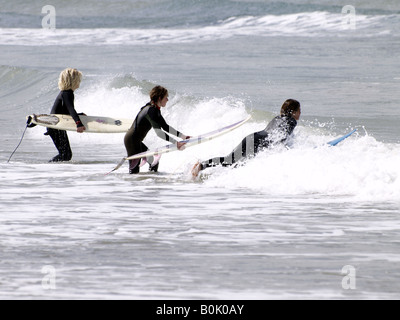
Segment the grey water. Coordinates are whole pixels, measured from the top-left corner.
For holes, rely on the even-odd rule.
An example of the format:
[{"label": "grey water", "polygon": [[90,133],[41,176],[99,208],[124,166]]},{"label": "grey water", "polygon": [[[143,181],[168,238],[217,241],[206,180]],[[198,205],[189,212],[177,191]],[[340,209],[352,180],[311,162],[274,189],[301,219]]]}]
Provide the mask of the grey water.
[{"label": "grey water", "polygon": [[[42,20],[46,17],[40,1],[0,1],[0,299],[399,299],[399,210],[400,206],[399,133],[399,37],[400,9],[395,1],[357,1],[355,17],[342,14],[342,9],[347,3],[332,5],[327,1],[212,1],[188,1],[176,0],[103,2],[52,1],[56,12],[55,30],[42,29]],[[242,127],[214,141],[162,157],[159,174],[150,174],[145,167],[139,176],[129,176],[127,167],[106,176],[125,154],[122,134],[69,134],[74,157],[70,163],[48,164],[57,151],[41,126],[29,129],[9,164],[7,160],[21,139],[28,114],[49,112],[56,96],[58,75],[66,67],[76,67],[85,74],[81,87],[75,93],[77,111],[89,114],[132,118],[148,100],[148,94],[153,85],[160,84],[170,89],[170,101],[164,113],[167,122],[189,135],[197,135],[250,116],[251,120]],[[191,180],[190,168],[197,161],[228,154],[248,133],[263,129],[287,98],[295,98],[302,103],[302,117],[296,129],[293,148],[265,151],[239,168],[215,168],[204,171],[198,180]],[[358,133],[333,149],[323,144],[356,128]],[[145,144],[155,147],[165,144],[151,133]],[[356,18],[356,26],[342,24],[348,18]]]}]

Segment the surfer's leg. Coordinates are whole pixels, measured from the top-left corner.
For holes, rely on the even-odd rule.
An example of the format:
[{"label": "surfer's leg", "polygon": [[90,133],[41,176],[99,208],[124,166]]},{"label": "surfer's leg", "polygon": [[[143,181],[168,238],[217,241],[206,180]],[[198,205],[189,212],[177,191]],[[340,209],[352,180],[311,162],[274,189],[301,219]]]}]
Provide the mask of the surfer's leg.
[{"label": "surfer's leg", "polygon": [[62,130],[48,129],[47,135],[48,135],[52,138],[53,142],[57,149],[59,153],[56,157],[49,161],[51,162],[57,162],[70,161],[72,158],[72,150],[71,150],[69,141],[68,136],[66,131]]},{"label": "surfer's leg", "polygon": [[193,178],[196,178],[200,172],[201,171],[207,169],[205,168],[215,167],[219,165],[226,166],[231,165],[232,163],[232,161],[228,162],[226,162],[228,156],[226,157],[219,157],[207,160],[208,161],[199,162],[199,161],[193,166],[191,171]]},{"label": "surfer's leg", "polygon": [[223,166],[229,166],[245,160],[249,158],[254,157],[255,153],[255,134],[250,134],[242,140],[242,141],[229,155],[225,157],[224,161],[222,163]]},{"label": "surfer's leg", "polygon": [[211,159],[208,160],[201,163],[202,170],[209,167],[214,167],[220,165],[221,165],[225,167],[230,166],[236,163],[246,157],[246,153],[247,141],[250,137],[245,137],[242,141],[230,154],[224,157],[219,157]]},{"label": "surfer's leg", "polygon": [[129,173],[132,174],[138,174],[140,172],[140,168],[139,163],[140,165],[140,159],[136,159],[132,160],[129,160]]},{"label": "surfer's leg", "polygon": [[196,178],[201,170],[203,170],[202,167],[201,163],[198,161],[193,167],[191,171],[193,178]]},{"label": "surfer's leg", "polygon": [[[124,141],[125,147],[127,151],[127,156],[129,157],[133,155],[137,154],[141,152],[141,145],[142,145],[141,141],[136,141],[132,136],[132,132],[128,131],[128,132],[125,136]],[[133,160],[129,160],[129,173],[132,174],[138,174],[140,171],[140,159],[135,159]]]},{"label": "surfer's leg", "polygon": [[200,172],[201,171],[207,169],[205,168],[215,167],[219,165],[221,165],[225,167],[233,164],[234,160],[232,152],[231,154],[225,157],[219,157],[211,159],[201,162],[197,162],[193,167],[191,171],[193,178],[197,177]]},{"label": "surfer's leg", "polygon": [[150,166],[149,170],[154,172],[158,172],[159,163],[161,156],[162,155],[156,155],[152,157],[153,159]]},{"label": "surfer's leg", "polygon": [[197,162],[193,167],[191,171],[193,177],[197,177],[200,171],[207,169],[205,168],[215,167],[219,165],[221,165],[225,167],[228,166],[232,165],[234,162],[234,152],[231,153],[231,154],[225,157],[218,157],[210,159],[206,161],[201,162]]},{"label": "surfer's leg", "polygon": [[243,139],[241,143],[228,155],[224,157],[218,157],[201,162],[195,164],[192,169],[192,174],[195,178],[199,172],[207,168],[214,167],[221,165],[225,168],[245,159],[248,156],[254,156],[254,134],[250,134],[250,135]]},{"label": "surfer's leg", "polygon": [[[140,171],[140,159],[135,159],[133,160],[129,160],[129,173],[132,174],[138,174]],[[130,156],[141,152],[139,151],[138,153],[137,151],[131,154],[128,153],[128,156]]]},{"label": "surfer's leg", "polygon": [[[159,163],[161,156],[162,155],[153,155],[155,156],[150,156],[146,158],[145,157],[145,161],[143,164],[144,166],[145,162],[149,163],[149,171],[158,172]],[[149,150],[147,146],[145,144],[141,143],[141,152],[144,152]]]},{"label": "surfer's leg", "polygon": [[[128,157],[136,154],[144,152],[148,150],[147,146],[141,142],[135,142],[127,143],[125,140],[125,145],[128,152]],[[129,160],[129,173],[132,174],[138,174],[140,171],[141,163],[140,159],[135,159],[133,160]],[[146,160],[149,161],[153,161],[151,156]]]},{"label": "surfer's leg", "polygon": [[65,130],[62,134],[62,138],[63,142],[62,147],[62,152],[64,160],[65,161],[69,161],[71,160],[73,155],[72,152],[70,145],[68,136],[66,131]]}]

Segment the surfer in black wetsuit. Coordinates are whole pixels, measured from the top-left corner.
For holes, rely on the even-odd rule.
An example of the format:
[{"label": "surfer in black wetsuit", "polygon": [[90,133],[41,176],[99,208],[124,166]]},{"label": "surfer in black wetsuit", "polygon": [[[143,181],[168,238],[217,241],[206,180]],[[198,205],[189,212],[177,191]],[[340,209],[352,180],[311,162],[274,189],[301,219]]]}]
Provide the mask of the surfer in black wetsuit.
[{"label": "surfer in black wetsuit", "polygon": [[[58,85],[61,91],[57,97],[51,110],[51,114],[62,114],[71,115],[77,126],[77,132],[82,134],[86,129],[80,120],[79,116],[75,110],[74,103],[74,91],[79,88],[82,77],[82,73],[75,69],[68,68],[61,72]],[[57,162],[70,161],[72,158],[72,152],[69,141],[68,136],[66,131],[47,128],[47,133],[44,135],[49,135],[52,139],[59,153],[58,155],[53,158],[50,162]]]},{"label": "surfer in black wetsuit", "polygon": [[[167,134],[171,134],[182,139],[189,139],[190,137],[179,132],[167,124],[161,113],[161,107],[165,107],[168,101],[168,90],[160,86],[155,86],[150,93],[150,97],[151,101],[143,107],[141,109],[128,132],[126,133],[124,141],[128,157],[148,150],[147,146],[142,142],[152,127],[158,136],[159,137],[169,142],[177,144],[179,150],[183,149],[185,143],[178,142],[169,135]],[[129,163],[129,173],[134,174],[139,173],[141,167],[148,161],[150,165],[150,171],[158,172],[159,156],[155,157],[143,158],[140,164],[140,159],[130,160]]]},{"label": "surfer in black wetsuit", "polygon": [[273,119],[264,130],[248,135],[227,157],[220,157],[201,162],[197,162],[192,169],[192,173],[193,177],[197,177],[198,173],[202,170],[219,165],[225,166],[229,166],[243,160],[256,154],[262,150],[273,145],[286,142],[289,137],[293,132],[301,115],[301,107],[299,102],[292,99],[288,99],[284,103],[281,109],[281,114]]}]

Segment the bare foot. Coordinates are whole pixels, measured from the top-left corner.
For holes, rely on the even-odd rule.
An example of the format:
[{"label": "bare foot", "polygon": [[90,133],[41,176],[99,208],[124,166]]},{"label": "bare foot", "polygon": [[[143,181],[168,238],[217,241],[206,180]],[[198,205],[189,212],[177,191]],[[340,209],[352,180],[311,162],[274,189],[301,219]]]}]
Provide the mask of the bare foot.
[{"label": "bare foot", "polygon": [[193,178],[196,178],[201,170],[201,166],[200,162],[197,162],[193,167],[191,171]]}]

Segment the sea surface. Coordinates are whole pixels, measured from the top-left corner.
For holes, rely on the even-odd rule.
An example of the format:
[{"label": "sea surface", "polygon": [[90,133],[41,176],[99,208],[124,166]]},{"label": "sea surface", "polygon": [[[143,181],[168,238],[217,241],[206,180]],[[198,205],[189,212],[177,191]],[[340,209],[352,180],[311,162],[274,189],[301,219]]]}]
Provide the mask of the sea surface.
[{"label": "sea surface", "polygon": [[[335,1],[193,0],[49,1],[50,9],[41,0],[0,1],[0,299],[400,299],[400,293],[400,71],[400,3],[394,0],[370,1]],[[220,138],[182,151],[162,155],[158,174],[148,173],[146,166],[138,176],[129,176],[127,165],[106,176],[126,154],[122,134],[68,133],[74,156],[71,162],[60,164],[47,163],[57,152],[49,137],[43,135],[45,128],[38,126],[27,130],[21,144],[9,162],[10,156],[20,142],[29,114],[49,113],[58,92],[58,74],[66,67],[78,68],[84,75],[81,86],[75,93],[76,110],[85,114],[134,119],[139,109],[148,102],[150,88],[161,84],[170,90],[170,101],[162,113],[169,124],[188,135],[195,136],[252,116],[244,126]],[[288,97],[299,100],[302,106],[302,114],[290,149],[279,147],[264,151],[237,168],[214,168],[203,171],[197,180],[191,179],[190,170],[196,161],[228,154],[247,134],[264,129]],[[357,128],[357,133],[336,147],[329,148],[325,143]],[[150,132],[145,142],[151,149],[166,143]]]}]

